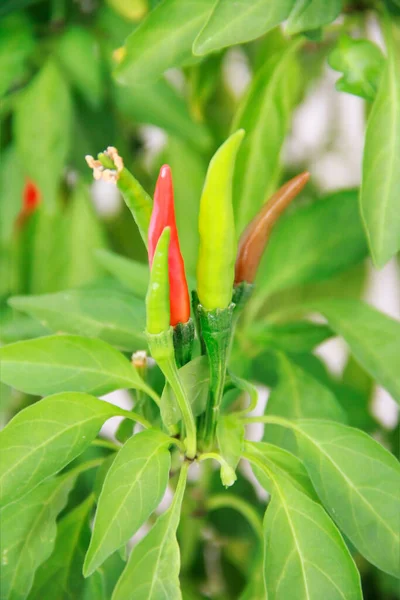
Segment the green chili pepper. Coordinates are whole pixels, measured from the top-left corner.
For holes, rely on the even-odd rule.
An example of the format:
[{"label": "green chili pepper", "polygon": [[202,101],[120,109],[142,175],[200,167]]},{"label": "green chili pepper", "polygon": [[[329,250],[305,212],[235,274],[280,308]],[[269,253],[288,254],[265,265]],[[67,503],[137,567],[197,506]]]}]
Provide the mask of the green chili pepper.
[{"label": "green chili pepper", "polygon": [[228,307],[231,301],[234,276],[234,268],[237,249],[232,202],[232,182],[236,155],[244,135],[244,130],[238,130],[220,147],[210,162],[201,198],[199,221],[200,242],[197,269],[197,291],[201,305],[208,310]]},{"label": "green chili pepper", "polygon": [[146,300],[147,332],[151,334],[159,334],[170,329],[170,307],[169,288],[168,265],[168,256],[170,237],[170,228],[166,227],[163,231],[156,247],[151,270],[148,290]]},{"label": "green chili pepper", "polygon": [[170,298],[168,262],[170,235],[170,227],[165,227],[160,236],[155,250],[153,258],[148,291],[146,298],[147,324],[147,337],[150,351],[164,375],[167,382],[171,387],[177,401],[186,433],[185,446],[188,458],[193,459],[196,454],[196,427],[191,406],[181,382],[175,360],[175,352],[173,339],[174,331],[170,324]]},{"label": "green chili pepper", "polygon": [[94,175],[97,179],[102,178],[107,181],[113,181],[121,192],[126,204],[134,218],[147,249],[148,241],[148,231],[152,210],[153,203],[151,198],[132,174],[125,166],[115,147],[108,147],[104,153],[98,154],[98,161],[94,160],[91,156],[86,157],[87,162],[94,171]]}]

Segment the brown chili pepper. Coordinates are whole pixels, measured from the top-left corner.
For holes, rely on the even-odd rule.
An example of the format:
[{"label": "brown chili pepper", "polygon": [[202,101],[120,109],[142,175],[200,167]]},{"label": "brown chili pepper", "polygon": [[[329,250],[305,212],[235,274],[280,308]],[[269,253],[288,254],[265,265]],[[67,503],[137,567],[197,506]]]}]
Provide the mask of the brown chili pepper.
[{"label": "brown chili pepper", "polygon": [[290,203],[300,192],[304,187],[308,181],[310,176],[309,172],[303,172],[290,180],[281,187],[264,205],[259,212],[248,225],[242,234],[240,239],[235,267],[235,286],[242,282],[253,283],[262,256],[270,236],[271,230],[281,214]]}]

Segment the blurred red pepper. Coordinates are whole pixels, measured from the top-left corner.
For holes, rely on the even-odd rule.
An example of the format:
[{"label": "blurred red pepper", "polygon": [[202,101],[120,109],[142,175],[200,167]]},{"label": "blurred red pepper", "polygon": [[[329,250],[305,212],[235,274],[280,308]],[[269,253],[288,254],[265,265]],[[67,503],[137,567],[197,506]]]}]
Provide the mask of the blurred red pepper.
[{"label": "blurred red pepper", "polygon": [[148,251],[150,266],[152,265],[155,250],[159,239],[165,227],[170,227],[170,239],[168,263],[169,271],[170,297],[170,323],[173,327],[179,323],[186,323],[190,317],[190,301],[183,260],[180,249],[175,217],[173,187],[171,171],[169,165],[164,165],[161,169],[156,185],[154,199],[154,203],[148,233]]},{"label": "blurred red pepper", "polygon": [[22,227],[26,220],[37,208],[41,201],[41,195],[39,189],[33,181],[27,178],[23,189],[22,200],[22,206],[19,214],[17,218],[17,227]]}]

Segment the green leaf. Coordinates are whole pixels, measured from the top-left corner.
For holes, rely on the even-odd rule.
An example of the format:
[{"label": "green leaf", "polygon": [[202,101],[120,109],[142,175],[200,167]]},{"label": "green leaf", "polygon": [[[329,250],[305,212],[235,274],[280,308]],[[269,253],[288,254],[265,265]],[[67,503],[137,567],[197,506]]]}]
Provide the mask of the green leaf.
[{"label": "green leaf", "polygon": [[69,474],[46,481],[37,487],[23,498],[13,502],[1,510],[0,515],[2,534],[0,540],[2,563],[0,586],[0,600],[24,600],[28,595],[32,585],[36,569],[49,557],[53,550],[56,534],[56,518],[63,509],[67,502],[68,496],[74,484],[75,479]]},{"label": "green leaf", "polygon": [[34,489],[40,482],[59,471],[85,450],[96,436],[104,422],[111,417],[122,413],[119,408],[86,394],[78,393],[60,393],[37,402],[18,413],[0,433],[0,446],[2,457],[0,469],[0,505],[5,505]]},{"label": "green leaf", "polygon": [[310,420],[297,422],[295,428],[300,455],[306,467],[316,491],[328,511],[344,533],[359,551],[373,564],[384,571],[400,577],[400,526],[399,515],[400,491],[400,467],[397,460],[377,442],[363,432],[337,423]]},{"label": "green leaf", "polygon": [[149,277],[149,270],[148,265],[126,258],[108,250],[101,249],[96,252],[96,257],[101,266],[117,279],[122,285],[134,293],[136,297],[144,299],[147,292]]},{"label": "green leaf", "polygon": [[109,556],[123,545],[143,524],[149,517],[161,501],[167,485],[170,466],[170,455],[168,448],[171,442],[170,438],[161,432],[154,430],[148,430],[131,437],[118,453],[107,474],[99,499],[91,542],[85,559],[84,572],[85,576],[90,575]]},{"label": "green leaf", "polygon": [[148,393],[149,389],[131,363],[118,351],[100,340],[68,335],[56,335],[19,342],[0,348],[0,358],[2,366],[0,379],[9,385],[26,393],[37,395],[47,395],[64,391],[73,392],[84,392],[96,395],[102,395],[117,389],[139,389]]},{"label": "green leaf", "polygon": [[[309,600],[313,598],[327,598],[338,600],[362,600],[359,574],[351,556],[339,532],[322,507],[300,491],[280,468],[264,464],[256,458],[255,463],[269,481],[267,489],[272,495],[264,520],[264,578],[269,600],[286,600],[290,598]],[[264,486],[264,477],[261,482]]]},{"label": "green leaf", "polygon": [[365,39],[355,39],[346,35],[342,35],[328,57],[328,62],[331,68],[344,74],[336,83],[336,90],[359,96],[372,102],[375,98],[381,76],[385,63],[385,59],[380,49],[373,43]]},{"label": "green leaf", "polygon": [[106,246],[105,235],[99,219],[94,210],[88,190],[82,185],[78,185],[75,189],[70,202],[67,213],[63,217],[66,221],[65,227],[68,233],[73,231],[73,235],[67,235],[66,251],[68,262],[65,271],[64,288],[74,288],[88,283],[101,277],[104,273],[94,255],[95,251]]},{"label": "green leaf", "polygon": [[268,0],[242,0],[234,2],[230,0],[217,0],[213,10],[203,28],[195,40],[193,47],[194,54],[201,55],[229,46],[250,41],[261,36],[285,20],[288,16],[295,0],[281,0],[275,3]]},{"label": "green leaf", "polygon": [[56,598],[73,600],[81,597],[85,582],[82,573],[82,565],[86,549],[90,538],[89,520],[90,511],[93,505],[93,496],[89,496],[87,499],[62,518],[58,525],[54,551],[48,560],[41,566],[36,575],[33,588],[29,596],[30,600],[52,600]]},{"label": "green leaf", "polygon": [[71,124],[71,102],[68,88],[55,64],[50,60],[35,77],[23,94],[16,107],[14,122],[14,133],[17,148],[27,174],[37,185],[41,192],[44,204],[53,211],[56,204],[57,189],[64,168],[69,149]]},{"label": "green leaf", "polygon": [[263,351],[268,348],[289,353],[299,354],[309,352],[333,335],[332,331],[328,326],[305,321],[296,321],[281,324],[267,323],[258,323],[246,329],[246,333],[253,342],[262,344]]},{"label": "green leaf", "polygon": [[169,68],[179,66],[192,58],[192,45],[196,36],[206,20],[213,6],[215,0],[165,0],[151,12],[142,24],[127,38],[125,45],[126,55],[116,69],[115,74],[117,80],[125,84],[149,83],[157,79]]},{"label": "green leaf", "polygon": [[296,41],[285,49],[272,55],[256,75],[247,94],[242,103],[232,125],[232,132],[242,128],[247,132],[237,156],[234,179],[234,201],[237,229],[239,234],[258,211],[276,185],[280,167],[279,159],[281,150],[290,122],[292,111],[298,99],[300,84],[299,68],[295,53],[299,43]]},{"label": "green leaf", "polygon": [[104,93],[104,86],[100,50],[96,39],[90,31],[80,26],[71,26],[61,37],[58,41],[56,52],[57,57],[71,82],[89,105],[94,108],[99,107],[103,101]]},{"label": "green leaf", "polygon": [[[210,375],[209,371],[208,360],[206,356],[201,356],[196,358],[179,369],[179,376],[192,408],[192,412],[195,417],[203,413],[205,409],[208,397]],[[166,385],[163,391],[160,404],[163,423],[168,427],[177,423],[181,420],[181,413],[175,396],[170,386]]]},{"label": "green leaf", "polygon": [[400,248],[400,212],[398,208],[398,199],[400,195],[400,35],[393,23],[391,35],[388,25],[388,56],[382,76],[377,95],[368,120],[365,139],[360,197],[360,207],[372,258],[378,268],[382,267]]},{"label": "green leaf", "polygon": [[216,433],[219,449],[222,456],[233,470],[235,471],[243,452],[245,431],[243,423],[233,415],[222,415],[218,420]]},{"label": "green leaf", "polygon": [[180,558],[179,546],[176,537],[176,533],[179,522],[183,496],[185,491],[188,463],[184,463],[181,470],[179,480],[171,506],[163,515],[159,517],[150,532],[133,549],[126,567],[113,593],[112,600],[158,600],[162,599],[169,600],[180,600],[181,596],[179,580]]},{"label": "green leaf", "polygon": [[144,303],[136,297],[121,290],[109,289],[88,289],[74,290],[38,296],[25,296],[15,297],[9,300],[9,304],[14,308],[37,318],[45,326],[55,332],[62,332],[99,338],[123,350],[131,351],[145,347],[147,343],[144,332],[145,328],[145,310]]},{"label": "green leaf", "polygon": [[352,353],[361,366],[389,392],[398,403],[400,403],[400,379],[399,375],[400,359],[400,323],[358,300],[333,300],[312,303],[313,309],[318,310],[327,318],[332,329],[339,335],[343,337],[348,344]]},{"label": "green leaf", "polygon": [[32,28],[26,16],[22,13],[15,13],[3,19],[0,24],[0,62],[1,66],[0,77],[0,99],[9,89],[9,88],[20,81],[26,73],[26,64],[34,48],[34,39],[32,33]]},{"label": "green leaf", "polygon": [[289,16],[286,28],[286,33],[292,35],[303,32],[316,29],[333,21],[339,16],[342,6],[342,0],[296,0],[295,4]]},{"label": "green leaf", "polygon": [[[284,354],[279,354],[279,383],[272,391],[268,399],[266,414],[285,417],[290,419],[311,418],[317,418],[342,422],[346,422],[346,414],[332,392],[320,382],[294,363]],[[292,432],[285,430],[278,426],[269,424],[265,427],[263,439],[285,448],[296,453],[296,444]]]},{"label": "green leaf", "polygon": [[258,274],[259,287],[264,292],[270,293],[302,283],[320,281],[361,261],[368,254],[364,234],[358,212],[356,191],[343,191],[331,195],[282,218],[272,235]]},{"label": "green leaf", "polygon": [[138,123],[150,124],[158,126],[170,134],[184,140],[193,146],[201,150],[207,149],[210,145],[211,140],[210,135],[205,125],[192,119],[185,101],[179,93],[163,78],[155,82],[144,85],[137,85],[133,82],[126,86],[115,85],[113,91],[115,102],[120,112],[127,118]]}]

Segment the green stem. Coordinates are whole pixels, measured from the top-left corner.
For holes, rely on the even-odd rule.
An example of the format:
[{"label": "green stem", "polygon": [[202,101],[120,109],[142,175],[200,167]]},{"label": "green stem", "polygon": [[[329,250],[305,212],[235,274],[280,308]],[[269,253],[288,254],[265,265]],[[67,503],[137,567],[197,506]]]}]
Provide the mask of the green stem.
[{"label": "green stem", "polygon": [[116,413],[120,416],[123,416],[133,421],[140,423],[144,428],[148,429],[152,427],[152,425],[149,421],[139,414],[132,411],[128,411],[123,409],[118,409],[118,413]]},{"label": "green stem", "polygon": [[233,331],[233,313],[236,305],[232,304],[225,309],[206,310],[201,304],[197,307],[201,332],[206,347],[209,360],[210,372],[210,395],[205,414],[202,420],[202,432],[205,448],[208,449],[213,447],[217,423],[224,390],[227,364],[228,362]]},{"label": "green stem", "polygon": [[185,443],[187,458],[194,459],[196,455],[196,427],[192,409],[182,385],[174,359],[170,358],[162,361],[158,361],[159,367],[163,372],[176,397],[186,431],[186,436]]},{"label": "green stem", "polygon": [[260,540],[261,542],[263,539],[263,530],[262,521],[258,513],[251,505],[241,498],[232,494],[219,494],[214,496],[213,496],[207,501],[206,506],[209,511],[215,510],[226,507],[231,508],[242,514],[246,519]]},{"label": "green stem", "polygon": [[108,440],[98,438],[94,440],[93,440],[91,444],[92,446],[101,447],[114,451],[119,451],[121,447],[121,446],[118,445]]}]

